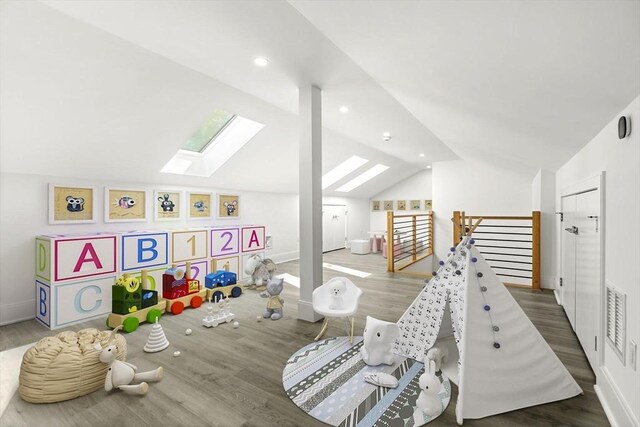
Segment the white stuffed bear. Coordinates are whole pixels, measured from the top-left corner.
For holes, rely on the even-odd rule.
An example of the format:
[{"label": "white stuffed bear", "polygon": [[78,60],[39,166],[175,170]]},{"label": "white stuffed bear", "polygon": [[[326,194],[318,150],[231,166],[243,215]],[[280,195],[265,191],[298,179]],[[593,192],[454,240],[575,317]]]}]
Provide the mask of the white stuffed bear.
[{"label": "white stuffed bear", "polygon": [[330,298],[329,309],[334,310],[342,310],[345,308],[343,295],[345,294],[347,288],[345,283],[340,280],[335,280],[330,287]]},{"label": "white stuffed bear", "polygon": [[365,329],[363,334],[364,340],[361,350],[362,359],[367,365],[376,366],[382,364],[392,365],[394,362],[394,355],[392,351],[394,342],[399,335],[399,329],[397,324],[380,320],[367,315]]}]

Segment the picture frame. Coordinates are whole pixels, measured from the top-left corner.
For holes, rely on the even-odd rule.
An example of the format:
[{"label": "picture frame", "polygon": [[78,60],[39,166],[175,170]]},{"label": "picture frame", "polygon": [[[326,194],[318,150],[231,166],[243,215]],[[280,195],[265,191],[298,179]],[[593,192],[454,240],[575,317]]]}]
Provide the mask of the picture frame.
[{"label": "picture frame", "polygon": [[430,200],[425,200],[425,209],[428,211],[432,211],[432,200],[428,199]]},{"label": "picture frame", "polygon": [[96,222],[95,211],[97,204],[97,188],[90,186],[80,186],[57,184],[50,183],[48,187],[48,224],[83,224]]},{"label": "picture frame", "polygon": [[403,210],[401,211],[407,210],[407,204],[406,200],[399,200],[396,202],[397,208],[397,210]]},{"label": "picture frame", "polygon": [[229,194],[217,194],[217,202],[218,206],[217,211],[217,219],[235,219],[239,218],[240,214],[240,204],[239,195]]},{"label": "picture frame", "polygon": [[410,200],[410,209],[413,210],[420,210],[421,208],[421,200]]},{"label": "picture frame", "polygon": [[394,204],[393,201],[389,200],[385,200],[383,203],[383,209],[386,211],[390,211],[394,210],[393,207]]},{"label": "picture frame", "polygon": [[154,208],[154,217],[155,221],[176,221],[181,219],[183,208],[182,191],[176,190],[155,190],[153,204]]},{"label": "picture frame", "polygon": [[187,193],[187,203],[186,210],[188,215],[188,219],[193,220],[207,220],[212,219],[213,215],[212,206],[213,197],[211,193],[195,191]]},{"label": "picture frame", "polygon": [[148,209],[147,194],[146,190],[122,187],[105,187],[104,208],[105,215],[104,222],[145,222],[148,218]]},{"label": "picture frame", "polygon": [[380,201],[372,201],[372,211],[375,212],[380,211],[381,205]]}]

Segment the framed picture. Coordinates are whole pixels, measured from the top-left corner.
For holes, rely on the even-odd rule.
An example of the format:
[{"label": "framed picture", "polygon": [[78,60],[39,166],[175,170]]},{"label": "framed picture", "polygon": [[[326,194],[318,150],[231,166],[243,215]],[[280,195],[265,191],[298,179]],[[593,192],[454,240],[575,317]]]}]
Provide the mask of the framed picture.
[{"label": "framed picture", "polygon": [[384,200],[383,205],[384,210],[388,211],[393,210],[393,201],[385,201]]},{"label": "framed picture", "polygon": [[187,198],[188,206],[188,219],[212,219],[212,193],[196,192],[188,192]]},{"label": "framed picture", "polygon": [[68,224],[91,223],[95,223],[95,209],[97,198],[97,190],[95,187],[49,184],[49,199],[48,220],[49,224]]},{"label": "framed picture", "polygon": [[421,201],[419,200],[411,200],[410,203],[410,209],[413,210],[417,210],[421,209]]},{"label": "framed picture", "polygon": [[147,220],[147,203],[145,190],[135,189],[110,188],[105,187],[105,222],[143,222]]},{"label": "framed picture", "polygon": [[372,201],[372,211],[380,211],[380,201]]},{"label": "framed picture", "polygon": [[432,209],[432,200],[425,200],[425,209],[429,211],[433,210]]},{"label": "framed picture", "polygon": [[399,200],[401,201],[397,201],[397,210],[406,210],[406,200]]},{"label": "framed picture", "polygon": [[219,219],[238,218],[240,212],[239,197],[238,195],[218,194],[218,209],[217,214]]},{"label": "framed picture", "polygon": [[181,192],[172,190],[156,190],[154,193],[154,217],[156,221],[162,221],[179,220],[181,216],[182,201],[181,198]]}]

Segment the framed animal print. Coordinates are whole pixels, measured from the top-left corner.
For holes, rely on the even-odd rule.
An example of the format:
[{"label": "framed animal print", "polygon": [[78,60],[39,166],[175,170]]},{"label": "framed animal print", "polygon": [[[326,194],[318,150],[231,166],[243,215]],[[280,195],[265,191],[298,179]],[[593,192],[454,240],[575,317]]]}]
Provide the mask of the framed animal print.
[{"label": "framed animal print", "polygon": [[421,201],[419,200],[411,200],[410,203],[410,209],[413,210],[420,210],[421,208]]},{"label": "framed animal print", "polygon": [[212,219],[212,194],[204,192],[189,192],[187,196],[188,210],[187,208],[188,215],[188,219]]},{"label": "framed animal print", "polygon": [[372,211],[377,212],[375,211],[380,211],[380,206],[381,208],[380,201],[372,201]]},{"label": "framed animal print", "polygon": [[392,211],[393,209],[393,201],[384,201],[383,203],[383,207],[385,211]]},{"label": "framed animal print", "polygon": [[225,219],[238,218],[240,212],[239,195],[218,194],[218,209],[217,214],[219,219]]},{"label": "framed animal print", "polygon": [[432,211],[432,200],[425,200],[425,209],[429,211]]},{"label": "framed animal print", "polygon": [[398,201],[397,202],[397,210],[406,210],[406,200],[400,200]]},{"label": "framed animal print", "polygon": [[181,192],[173,190],[156,190],[154,194],[154,216],[156,221],[162,221],[179,220],[181,217],[182,207]]},{"label": "framed animal print", "polygon": [[143,222],[147,220],[147,209],[146,190],[119,188],[105,188],[105,222]]},{"label": "framed animal print", "polygon": [[83,186],[71,186],[65,185],[49,184],[49,199],[48,220],[49,224],[70,224],[91,223],[95,223],[95,209],[97,198],[97,190],[95,187]]}]

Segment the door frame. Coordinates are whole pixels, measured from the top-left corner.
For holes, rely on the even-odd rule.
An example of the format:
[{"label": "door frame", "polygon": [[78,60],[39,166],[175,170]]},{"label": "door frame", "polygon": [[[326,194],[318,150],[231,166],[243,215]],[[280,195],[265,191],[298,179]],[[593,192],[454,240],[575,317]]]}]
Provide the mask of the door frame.
[{"label": "door frame", "polygon": [[[322,211],[324,214],[324,207],[326,206],[339,207],[343,207],[344,209],[345,227],[344,234],[345,238],[344,242],[345,244],[344,248],[347,249],[349,248],[348,242],[349,244],[350,242],[348,238],[348,207],[346,204],[336,203],[322,203]],[[323,249],[322,254],[326,253]],[[324,235],[323,238],[324,240]],[[330,252],[332,251],[327,251]]]},{"label": "door frame", "polygon": [[[605,188],[606,171],[603,171],[598,174],[569,185],[561,189],[559,197],[560,205],[560,209],[562,206],[562,198],[567,196],[576,195],[596,190],[599,191],[600,207],[599,218],[598,218],[600,234],[600,265],[599,290],[599,308],[598,317],[597,340],[598,344],[596,360],[597,365],[593,372],[596,376],[596,382],[599,382],[601,367],[604,366],[604,348],[605,344],[604,333],[605,326],[604,319],[606,301],[603,297],[605,294],[605,256],[606,210],[605,203],[606,199]],[[557,254],[557,259],[558,271],[561,273],[559,277],[563,277],[562,264],[562,256],[563,252],[562,243],[562,235],[558,234],[559,246],[559,250]],[[562,233],[562,223],[557,229],[559,233]]]}]

